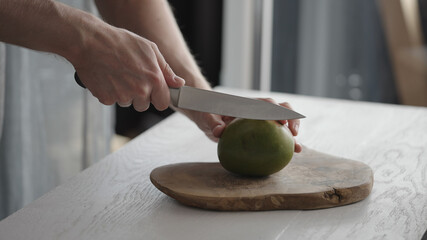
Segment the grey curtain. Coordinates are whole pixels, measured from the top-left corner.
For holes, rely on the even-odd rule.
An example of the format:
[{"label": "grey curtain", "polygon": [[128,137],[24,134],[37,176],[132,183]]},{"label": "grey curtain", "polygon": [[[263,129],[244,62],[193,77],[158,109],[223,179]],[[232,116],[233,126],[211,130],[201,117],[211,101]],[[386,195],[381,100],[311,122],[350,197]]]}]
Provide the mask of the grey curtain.
[{"label": "grey curtain", "polygon": [[[1,143],[3,126],[4,110],[4,103],[5,81],[5,46],[4,44],[0,42],[0,141]],[[6,214],[5,208],[6,202],[5,204],[6,199],[5,196],[6,192],[4,191],[3,191],[5,186],[6,178],[4,169],[6,168],[3,158],[0,157],[0,219],[2,219]]]},{"label": "grey curtain", "polygon": [[[0,219],[19,209],[68,179],[106,155],[110,152],[110,141],[113,127],[112,114],[113,108],[101,105],[87,90],[81,89],[73,80],[74,69],[67,61],[60,57],[52,54],[38,52],[7,44],[5,62],[5,68],[0,66],[0,87],[0,118],[3,112],[3,132],[0,142]],[[94,8],[85,0],[65,0],[64,3],[90,11]],[[5,87],[1,85],[5,78]],[[1,101],[4,92],[4,101]],[[4,111],[1,109],[4,103]]]}]

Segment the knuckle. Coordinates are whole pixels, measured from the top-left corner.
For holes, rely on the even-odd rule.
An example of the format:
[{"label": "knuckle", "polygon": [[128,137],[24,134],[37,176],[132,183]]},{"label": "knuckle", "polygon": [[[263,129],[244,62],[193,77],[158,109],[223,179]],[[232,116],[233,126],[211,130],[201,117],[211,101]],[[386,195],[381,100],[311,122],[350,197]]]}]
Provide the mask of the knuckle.
[{"label": "knuckle", "polygon": [[133,105],[133,108],[138,112],[143,112],[143,110],[141,110],[139,106],[135,105]]},{"label": "knuckle", "polygon": [[98,99],[102,104],[107,105],[112,105],[116,102],[112,99],[110,98],[100,98]]},{"label": "knuckle", "polygon": [[151,41],[149,41],[149,44],[154,51],[158,51],[159,49],[156,43],[155,43]]},{"label": "knuckle", "polygon": [[126,102],[125,96],[121,94],[118,94],[117,98],[117,102],[119,103],[123,103]]},{"label": "knuckle", "polygon": [[92,95],[97,98],[99,102],[105,105],[113,105],[115,103],[115,99],[112,98],[110,94],[105,93],[99,94],[101,93],[97,92]]},{"label": "knuckle", "polygon": [[160,103],[162,104],[158,104],[154,105],[157,110],[162,111],[166,110],[168,107],[168,105],[164,103]]},{"label": "knuckle", "polygon": [[163,83],[163,81],[164,81],[162,77],[158,76],[158,77],[153,79],[151,83],[152,83],[153,88],[155,88],[156,89],[161,87]]},{"label": "knuckle", "polygon": [[169,107],[169,103],[170,97],[168,93],[169,92],[160,91],[152,94],[151,99],[152,99],[152,103],[157,110],[162,111],[168,108]]},{"label": "knuckle", "polygon": [[136,89],[135,87],[135,92],[138,97],[146,98],[146,97],[150,95],[150,93],[147,88],[147,87],[143,85],[139,85]]},{"label": "knuckle", "polygon": [[152,88],[156,89],[161,87],[165,81],[162,73],[160,72],[151,72],[150,75],[149,81],[151,85]]},{"label": "knuckle", "polygon": [[145,111],[149,108],[150,104],[149,98],[148,97],[140,96],[133,100],[133,106],[136,111],[141,112]]},{"label": "knuckle", "polygon": [[150,82],[154,84],[154,83],[161,82],[162,78],[162,76],[160,72],[156,71],[149,71],[145,74],[146,76],[149,81]]},{"label": "knuckle", "polygon": [[129,98],[127,94],[119,94],[118,97],[117,102],[120,103],[125,104],[129,103],[132,99],[130,97]]},{"label": "knuckle", "polygon": [[134,105],[134,109],[139,112],[143,112],[147,110],[148,110],[149,106],[150,106],[149,103],[148,104],[136,105]]},{"label": "knuckle", "polygon": [[164,65],[162,71],[164,75],[164,76],[169,77],[174,77],[175,75],[174,71],[172,69],[168,63],[164,63],[166,64]]},{"label": "knuckle", "polygon": [[169,73],[173,72],[170,66],[167,62],[165,62],[163,68],[161,69],[165,72]]}]

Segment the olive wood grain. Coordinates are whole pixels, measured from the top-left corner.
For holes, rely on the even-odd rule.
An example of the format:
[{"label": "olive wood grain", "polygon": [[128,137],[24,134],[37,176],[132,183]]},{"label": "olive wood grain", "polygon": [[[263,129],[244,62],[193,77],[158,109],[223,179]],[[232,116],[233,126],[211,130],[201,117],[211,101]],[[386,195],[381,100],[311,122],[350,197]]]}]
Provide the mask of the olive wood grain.
[{"label": "olive wood grain", "polygon": [[246,211],[292,209],[315,209],[335,207],[352,203],[365,199],[371,191],[373,184],[373,172],[369,166],[357,161],[340,158],[315,151],[305,147],[303,153],[295,154],[289,165],[277,173],[263,178],[250,178],[235,175],[225,170],[218,162],[205,163],[200,162],[171,164],[154,169],[150,176],[151,181],[159,190],[183,204],[204,209],[233,211],[237,210]]}]

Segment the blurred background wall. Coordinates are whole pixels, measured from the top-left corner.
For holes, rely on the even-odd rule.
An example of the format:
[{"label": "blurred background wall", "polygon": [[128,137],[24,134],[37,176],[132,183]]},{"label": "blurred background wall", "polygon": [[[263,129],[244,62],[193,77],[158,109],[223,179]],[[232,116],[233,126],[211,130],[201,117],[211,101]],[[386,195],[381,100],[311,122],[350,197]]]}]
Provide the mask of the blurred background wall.
[{"label": "blurred background wall", "polygon": [[221,78],[221,84],[226,86],[259,89],[265,91],[275,91],[345,99],[427,106],[426,58],[427,54],[423,31],[426,27],[426,0],[379,0],[375,1],[365,0],[255,0],[247,1],[236,1],[226,1],[224,5],[223,54]]}]

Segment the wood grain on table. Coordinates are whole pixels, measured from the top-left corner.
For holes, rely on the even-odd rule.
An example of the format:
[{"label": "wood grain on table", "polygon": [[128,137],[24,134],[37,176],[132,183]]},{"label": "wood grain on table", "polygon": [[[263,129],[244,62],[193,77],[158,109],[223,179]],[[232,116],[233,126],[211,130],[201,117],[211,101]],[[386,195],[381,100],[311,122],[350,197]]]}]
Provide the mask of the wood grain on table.
[{"label": "wood grain on table", "polygon": [[427,228],[427,108],[408,107],[307,97],[285,94],[275,94],[233,90],[222,88],[218,90],[246,96],[261,97],[269,96],[277,100],[290,102],[297,111],[307,116],[302,122],[298,141],[318,151],[366,163],[373,169],[375,184],[369,197],[358,203],[330,209],[303,211],[227,212],[209,211],[183,206],[160,192],[150,183],[149,174],[154,168],[171,163],[200,161],[217,162],[216,144],[207,139],[189,119],[179,114],[174,114],[138,137],[119,150],[52,191],[0,222],[0,239],[185,239],[420,239]]}]

